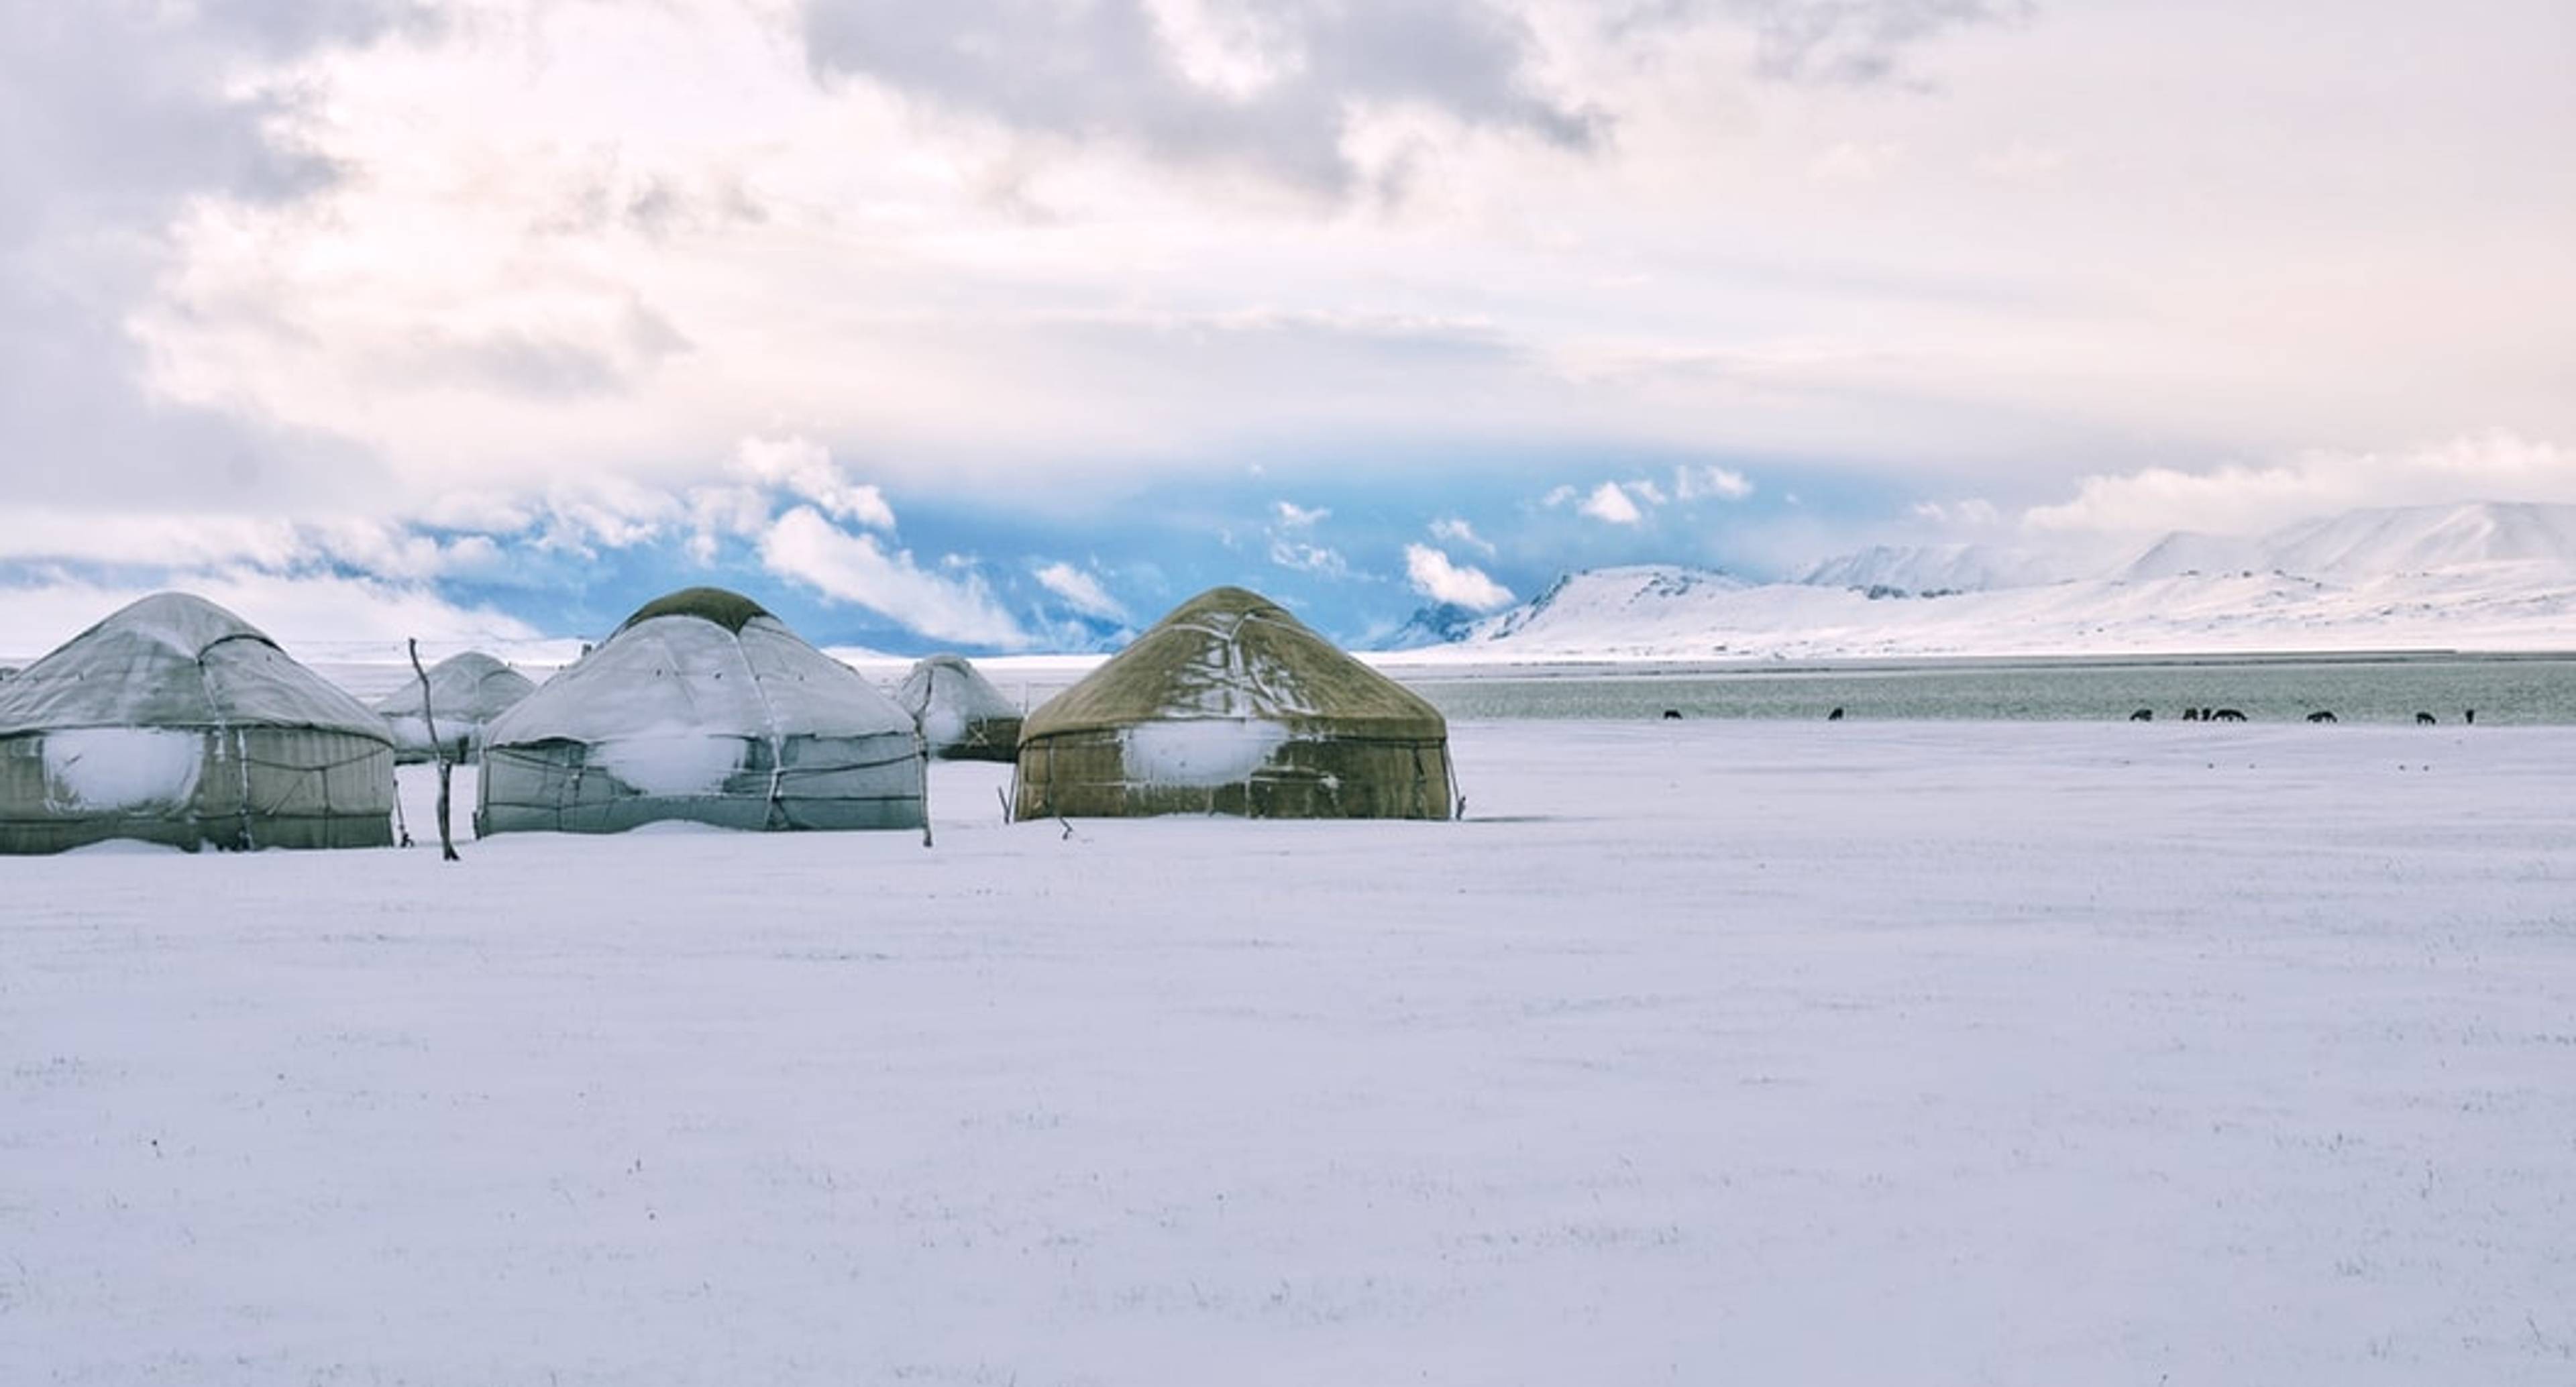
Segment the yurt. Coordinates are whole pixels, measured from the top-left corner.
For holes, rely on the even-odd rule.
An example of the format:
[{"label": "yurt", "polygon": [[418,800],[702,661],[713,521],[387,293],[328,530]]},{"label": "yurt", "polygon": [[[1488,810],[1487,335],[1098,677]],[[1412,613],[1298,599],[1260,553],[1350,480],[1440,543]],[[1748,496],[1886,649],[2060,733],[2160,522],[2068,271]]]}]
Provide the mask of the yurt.
[{"label": "yurt", "polygon": [[391,733],[400,763],[436,760],[437,752],[429,739],[432,727],[451,756],[460,738],[466,742],[467,760],[479,758],[485,727],[535,690],[534,682],[491,655],[466,651],[427,668],[428,716],[424,717],[422,681],[415,677],[373,705]]},{"label": "yurt", "polygon": [[117,838],[221,849],[367,847],[393,843],[394,752],[385,724],[363,705],[284,653],[265,634],[213,603],[185,594],[165,593],[139,599],[0,684],[0,853],[44,853]]},{"label": "yurt", "polygon": [[947,759],[1006,761],[1013,760],[1022,725],[1021,711],[965,658],[950,653],[929,656],[914,665],[896,692],[895,702],[916,719],[931,755]]},{"label": "yurt", "polygon": [[722,589],[692,587],[641,607],[609,638],[486,727],[477,831],[487,834],[526,830],[615,832],[662,820],[691,820],[735,828],[780,830],[914,828],[924,825],[925,762],[913,720],[860,675],[807,644],[754,601]]},{"label": "yurt", "polygon": [[1446,819],[1454,802],[1444,717],[1426,701],[1341,651],[1267,599],[1238,587],[1219,587],[1185,602],[1086,678],[1027,716],[1015,776],[1014,814],[1019,818],[1214,813],[1267,817]]}]

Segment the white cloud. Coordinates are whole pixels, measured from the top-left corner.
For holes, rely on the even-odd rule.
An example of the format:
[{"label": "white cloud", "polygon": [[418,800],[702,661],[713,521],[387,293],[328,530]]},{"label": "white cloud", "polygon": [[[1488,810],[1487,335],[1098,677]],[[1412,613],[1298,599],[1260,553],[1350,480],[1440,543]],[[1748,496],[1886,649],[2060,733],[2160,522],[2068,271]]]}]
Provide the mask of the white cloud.
[{"label": "white cloud", "polygon": [[1541,505],[1550,508],[1560,507],[1575,499],[1577,492],[1573,486],[1562,484],[1553,488],[1543,495],[1540,501]]},{"label": "white cloud", "polygon": [[853,484],[823,446],[802,437],[771,438],[747,437],[737,445],[732,470],[745,477],[811,503],[833,519],[888,531],[895,529],[896,517],[877,486]]},{"label": "white cloud", "polygon": [[1612,524],[1635,525],[1641,522],[1644,514],[1618,483],[1605,481],[1592,491],[1578,508],[1579,513]]},{"label": "white cloud", "polygon": [[543,501],[535,546],[591,558],[599,548],[616,549],[633,547],[660,536],[663,526],[681,510],[680,502],[668,492],[637,483],[609,472],[554,488]]},{"label": "white cloud", "polygon": [[1512,604],[1513,594],[1476,567],[1455,564],[1445,552],[1425,545],[1409,544],[1405,548],[1407,576],[1415,591],[1438,602],[1449,603],[1479,612],[1494,610]]},{"label": "white cloud", "polygon": [[1108,592],[1096,576],[1069,563],[1058,561],[1037,569],[1034,576],[1043,587],[1063,600],[1076,611],[1085,615],[1122,622],[1130,619],[1127,609]]},{"label": "white cloud", "polygon": [[174,569],[229,565],[278,573],[327,566],[345,566],[378,578],[408,581],[487,572],[503,558],[493,541],[482,534],[439,538],[394,522],[347,516],[299,520],[220,514],[174,514],[144,511],[69,511],[44,507],[0,508],[0,560],[69,562]]},{"label": "white cloud", "polygon": [[2008,182],[2037,182],[2055,174],[2066,165],[2065,151],[2052,146],[2044,146],[2017,139],[2004,147],[1979,156],[1974,162],[1975,171],[1988,178]]},{"label": "white cloud", "polygon": [[1478,535],[1467,520],[1457,517],[1435,518],[1427,528],[1433,538],[1474,548],[1489,556],[1496,554],[1496,547],[1489,541]]},{"label": "white cloud", "polygon": [[1635,479],[1624,483],[1624,489],[1634,501],[1641,502],[1648,506],[1659,507],[1667,504],[1669,498],[1658,484],[1650,479]]},{"label": "white cloud", "polygon": [[1940,526],[1967,529],[1991,528],[2001,521],[2001,512],[1995,504],[1983,498],[1967,498],[1952,502],[1926,501],[1917,503],[1910,508],[1915,516]]},{"label": "white cloud", "polygon": [[2193,529],[2229,533],[2257,533],[2300,519],[2363,507],[2417,505],[2501,499],[2576,503],[2576,450],[2500,432],[2461,438],[2436,446],[2403,452],[2310,453],[2274,466],[2228,466],[2198,473],[2163,467],[2084,478],[2071,501],[2030,508],[2024,523],[2037,530],[2135,532]]},{"label": "white cloud", "polygon": [[873,534],[841,531],[812,506],[798,505],[779,518],[759,539],[760,558],[770,572],[804,583],[831,598],[857,604],[931,638],[1019,649],[1030,643],[1029,635],[995,603],[978,578],[951,579],[922,569],[907,550],[888,553]]},{"label": "white cloud", "polygon": [[1269,558],[1275,564],[1292,570],[1332,577],[1344,577],[1349,571],[1347,561],[1338,551],[1325,546],[1274,536],[1269,547]]},{"label": "white cloud", "polygon": [[275,639],[292,654],[314,659],[317,646],[364,646],[369,657],[390,658],[408,637],[439,648],[487,647],[537,641],[543,635],[527,623],[484,607],[459,606],[419,584],[326,574],[286,574],[239,566],[180,570],[147,587],[68,578],[0,588],[0,652],[13,663],[45,653],[124,605],[154,591],[185,590],[222,605]]},{"label": "white cloud", "polygon": [[1677,498],[1685,501],[1709,497],[1727,500],[1741,500],[1750,497],[1755,490],[1754,485],[1744,474],[1721,466],[1710,465],[1702,467],[1678,467],[1674,470],[1673,491]]},{"label": "white cloud", "polygon": [[1332,515],[1328,508],[1305,508],[1285,500],[1280,500],[1274,503],[1275,514],[1280,524],[1287,527],[1301,529],[1310,528]]},{"label": "white cloud", "polygon": [[718,555],[721,539],[728,537],[748,539],[758,536],[768,525],[774,509],[770,497],[758,487],[739,485],[715,485],[691,488],[684,498],[693,530],[685,546],[692,559],[701,564],[711,564]]},{"label": "white cloud", "polygon": [[1905,147],[1901,142],[1887,141],[1864,142],[1842,141],[1828,148],[1809,162],[1805,175],[1810,182],[1826,186],[1857,186],[1876,182],[1897,167],[1904,157]]}]

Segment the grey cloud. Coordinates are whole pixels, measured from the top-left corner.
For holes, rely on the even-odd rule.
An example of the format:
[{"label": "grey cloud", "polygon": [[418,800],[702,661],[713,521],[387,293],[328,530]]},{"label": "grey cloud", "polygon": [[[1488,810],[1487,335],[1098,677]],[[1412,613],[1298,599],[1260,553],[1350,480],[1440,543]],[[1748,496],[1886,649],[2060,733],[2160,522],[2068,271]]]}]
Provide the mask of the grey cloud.
[{"label": "grey cloud", "polygon": [[1622,17],[1617,26],[1633,33],[1649,33],[1669,25],[1716,21],[1749,25],[1757,38],[1757,61],[1761,75],[1782,80],[1861,84],[1901,78],[1903,50],[1955,28],[2023,20],[2034,11],[2033,0],[1650,0]]},{"label": "grey cloud", "polygon": [[14,497],[67,504],[151,493],[164,502],[271,497],[291,486],[327,493],[364,484],[355,450],[330,441],[151,399],[139,381],[146,361],[123,325],[164,264],[166,228],[191,197],[211,193],[267,201],[295,198],[329,182],[335,170],[276,137],[296,95],[272,85],[239,95],[243,76],[328,44],[362,40],[391,26],[429,22],[414,5],[332,0],[208,0],[193,7],[111,3],[0,5],[0,456],[8,457]]},{"label": "grey cloud", "polygon": [[1337,194],[1351,190],[1359,174],[1343,150],[1344,129],[1354,102],[1426,102],[1469,124],[1523,132],[1560,145],[1582,148],[1594,139],[1599,116],[1542,95],[1528,80],[1533,37],[1516,17],[1482,0],[1240,0],[1220,8],[1274,68],[1266,82],[1240,94],[1215,91],[1192,78],[1142,0],[1093,0],[1085,5],[1032,0],[926,5],[909,0],[807,0],[804,26],[809,59],[818,75],[861,77],[945,108],[987,116],[1022,131],[1129,144],[1156,158],[1183,165],[1248,167],[1298,185]]},{"label": "grey cloud", "polygon": [[382,376],[410,381],[431,381],[531,398],[566,399],[624,393],[666,358],[693,350],[693,343],[664,317],[637,299],[631,299],[616,322],[564,325],[543,330],[507,329],[462,332],[438,328],[421,328],[398,346],[376,353],[371,367]]}]

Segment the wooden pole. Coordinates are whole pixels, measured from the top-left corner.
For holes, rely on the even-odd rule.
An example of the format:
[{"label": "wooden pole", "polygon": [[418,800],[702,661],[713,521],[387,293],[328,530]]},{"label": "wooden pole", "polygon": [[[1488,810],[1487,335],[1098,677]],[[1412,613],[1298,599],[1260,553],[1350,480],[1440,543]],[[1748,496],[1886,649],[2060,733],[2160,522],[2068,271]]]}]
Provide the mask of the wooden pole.
[{"label": "wooden pole", "polygon": [[[454,847],[451,833],[450,794],[451,768],[446,748],[437,735],[432,707],[431,686],[418,654],[416,638],[407,642],[411,663],[419,680],[423,695],[423,715],[426,733],[433,749],[438,781],[436,816],[442,852],[442,860],[452,862],[461,860]],[[460,753],[465,740],[460,738]]]}]

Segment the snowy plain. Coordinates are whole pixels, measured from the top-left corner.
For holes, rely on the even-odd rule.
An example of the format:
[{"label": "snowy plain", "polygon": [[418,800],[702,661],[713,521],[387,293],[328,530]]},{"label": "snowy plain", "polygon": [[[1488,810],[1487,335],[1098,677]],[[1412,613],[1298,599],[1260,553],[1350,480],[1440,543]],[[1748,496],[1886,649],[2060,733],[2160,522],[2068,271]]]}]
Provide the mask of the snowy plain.
[{"label": "snowy plain", "polygon": [[[0,862],[0,1372],[8,1383],[2569,1383],[2576,1359],[2576,729],[1697,721],[1674,724],[1466,723],[1453,729],[1469,816],[1463,823],[999,822],[1007,766],[942,764],[933,777],[934,848],[905,833],[762,836],[698,830],[488,839],[444,867],[433,849],[225,856],[117,849]],[[408,822],[427,837],[426,767],[405,769]]]}]

